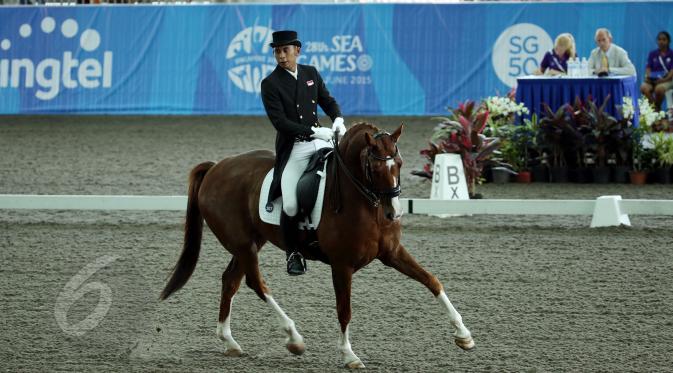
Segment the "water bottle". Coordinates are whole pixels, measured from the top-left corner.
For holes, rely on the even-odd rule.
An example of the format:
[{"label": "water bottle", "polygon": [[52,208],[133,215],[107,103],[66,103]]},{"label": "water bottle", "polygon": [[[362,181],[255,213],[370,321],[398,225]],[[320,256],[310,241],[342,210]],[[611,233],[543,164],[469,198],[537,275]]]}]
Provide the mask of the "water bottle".
[{"label": "water bottle", "polygon": [[577,76],[577,68],[576,59],[574,58],[570,58],[568,62],[568,73],[569,77],[573,77]]},{"label": "water bottle", "polygon": [[588,77],[590,76],[589,71],[589,66],[588,61],[586,57],[582,57],[581,64],[581,73],[583,77]]}]

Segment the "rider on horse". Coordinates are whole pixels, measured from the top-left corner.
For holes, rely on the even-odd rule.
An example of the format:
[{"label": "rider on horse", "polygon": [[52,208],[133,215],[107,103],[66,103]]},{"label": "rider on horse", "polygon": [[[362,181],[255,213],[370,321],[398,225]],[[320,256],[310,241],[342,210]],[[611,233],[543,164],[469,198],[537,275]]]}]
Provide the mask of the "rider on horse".
[{"label": "rider on horse", "polygon": [[[278,64],[275,70],[261,82],[261,96],[267,115],[277,131],[276,142],[276,158],[273,178],[266,207],[269,212],[273,209],[272,201],[282,194],[283,209],[280,224],[284,239],[287,258],[287,270],[290,275],[299,275],[306,272],[305,261],[297,250],[296,235],[298,206],[296,192],[297,183],[308,163],[311,156],[319,149],[333,146],[330,142],[335,131],[343,135],[346,131],[338,103],[329,93],[318,71],[313,66],[297,64],[297,58],[301,50],[301,44],[295,31],[279,31],[273,33],[271,46]],[[321,127],[318,122],[317,105],[334,121],[332,129]]]}]

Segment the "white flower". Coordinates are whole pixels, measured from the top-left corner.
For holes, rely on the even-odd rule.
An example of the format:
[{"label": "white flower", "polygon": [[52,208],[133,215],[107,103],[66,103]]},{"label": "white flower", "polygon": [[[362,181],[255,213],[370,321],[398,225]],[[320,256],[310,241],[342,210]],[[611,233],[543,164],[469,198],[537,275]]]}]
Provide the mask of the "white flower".
[{"label": "white flower", "polygon": [[492,96],[493,97],[488,97],[485,101],[486,106],[489,111],[490,115],[495,117],[500,116],[507,117],[513,114],[519,115],[524,114],[528,114],[529,110],[525,107],[523,103],[518,104],[513,100],[508,97],[504,97]]},{"label": "white flower", "polygon": [[640,110],[639,124],[646,128],[651,126],[656,122],[664,118],[665,116],[665,111],[659,111],[658,113],[650,103],[646,97],[642,97],[638,100],[639,112]]}]

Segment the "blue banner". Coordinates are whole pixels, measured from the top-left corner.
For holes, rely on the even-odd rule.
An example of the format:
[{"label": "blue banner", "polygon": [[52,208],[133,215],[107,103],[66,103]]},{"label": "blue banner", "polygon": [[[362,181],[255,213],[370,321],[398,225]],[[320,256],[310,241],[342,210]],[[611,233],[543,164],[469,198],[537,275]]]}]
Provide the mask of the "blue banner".
[{"label": "blue banner", "polygon": [[344,5],[250,5],[31,7],[0,7],[0,114],[33,113],[177,114],[264,114],[259,92],[261,80],[276,66],[269,44],[273,30],[296,29],[303,43],[300,63],[316,66],[345,114],[422,115],[439,114],[460,101],[507,93],[516,83],[516,77],[533,72],[558,33],[569,32],[574,35],[579,55],[588,57],[594,46],[595,28],[606,27],[612,31],[615,43],[625,48],[642,77],[648,52],[656,47],[656,34],[663,29],[673,31],[673,2],[574,3],[426,4]]}]

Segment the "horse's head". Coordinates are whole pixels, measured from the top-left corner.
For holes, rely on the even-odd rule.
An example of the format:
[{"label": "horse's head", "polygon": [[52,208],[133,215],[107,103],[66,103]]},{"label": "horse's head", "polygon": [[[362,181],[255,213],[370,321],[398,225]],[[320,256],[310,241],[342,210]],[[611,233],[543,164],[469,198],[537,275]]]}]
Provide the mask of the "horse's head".
[{"label": "horse's head", "polygon": [[360,158],[366,180],[365,182],[378,197],[380,200],[384,210],[384,216],[390,220],[396,220],[400,218],[402,214],[402,209],[399,200],[399,196],[401,193],[400,178],[400,174],[403,161],[397,146],[397,142],[403,130],[403,125],[400,125],[392,134],[382,131],[377,132],[372,135],[369,131],[364,133],[366,146],[360,154]]}]

